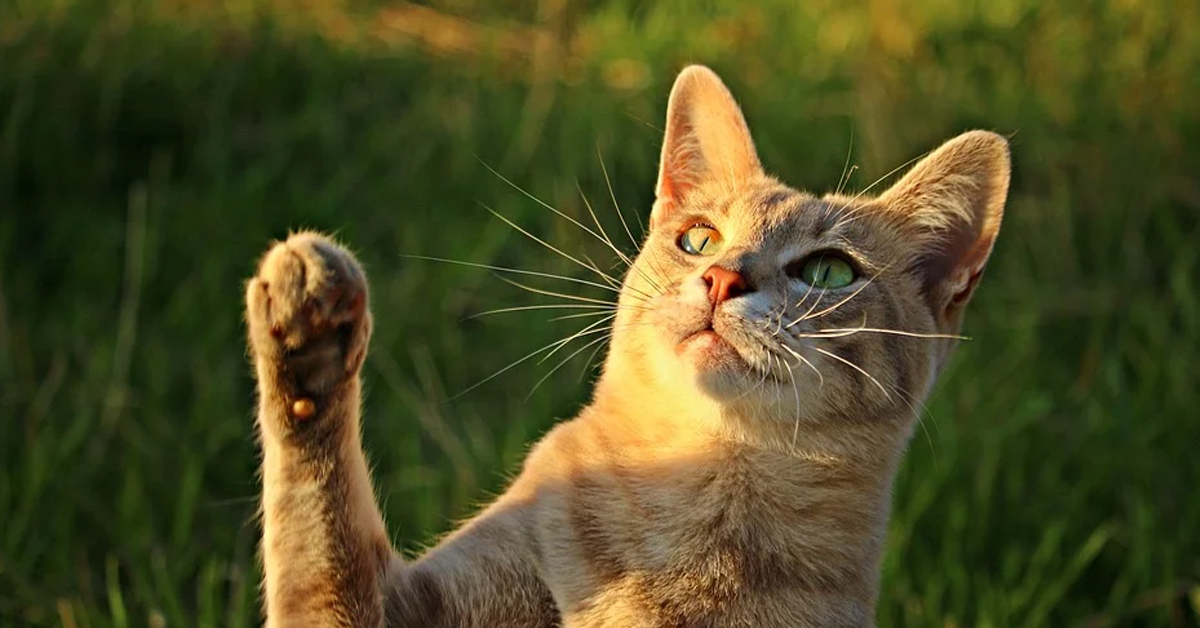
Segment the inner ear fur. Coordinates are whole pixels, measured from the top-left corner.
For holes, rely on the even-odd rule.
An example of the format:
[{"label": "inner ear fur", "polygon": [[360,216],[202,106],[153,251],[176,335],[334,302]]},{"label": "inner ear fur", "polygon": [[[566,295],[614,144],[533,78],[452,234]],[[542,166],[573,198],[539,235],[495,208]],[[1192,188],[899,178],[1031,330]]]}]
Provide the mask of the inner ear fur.
[{"label": "inner ear fur", "polygon": [[718,76],[706,66],[694,65],[686,68],[678,75],[669,97],[666,125],[656,192],[656,201],[651,216],[652,225],[659,222],[669,213],[684,204],[695,190],[705,184],[716,183],[735,189],[750,180],[760,177],[763,173],[746,121],[735,99]]},{"label": "inner ear fur", "polygon": [[1009,185],[1011,168],[1008,143],[1005,138],[992,132],[976,130],[968,132],[946,142],[922,160],[899,181],[879,198],[888,210],[899,214],[903,223],[922,248],[917,264],[924,281],[931,306],[941,322],[948,327],[955,327],[982,274],[1000,228]]}]

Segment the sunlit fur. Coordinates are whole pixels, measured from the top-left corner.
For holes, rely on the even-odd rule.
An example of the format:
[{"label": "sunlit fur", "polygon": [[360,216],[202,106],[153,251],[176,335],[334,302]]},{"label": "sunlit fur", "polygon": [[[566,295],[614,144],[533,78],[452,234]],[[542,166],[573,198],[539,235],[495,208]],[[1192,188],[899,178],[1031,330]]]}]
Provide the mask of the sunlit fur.
[{"label": "sunlit fur", "polygon": [[[720,80],[704,67],[682,72],[673,89],[650,233],[621,283],[591,266],[598,285],[619,285],[620,298],[610,321],[603,303],[574,300],[604,317],[548,350],[610,336],[609,354],[589,405],[534,445],[519,475],[500,498],[418,560],[408,563],[389,553],[358,440],[359,372],[370,328],[365,277],[349,252],[316,234],[299,234],[271,249],[248,289],[248,324],[259,380],[259,422],[264,448],[264,544],[268,625],[483,627],[872,626],[892,479],[929,390],[955,343],[964,307],[976,286],[998,231],[1009,179],[1008,144],[994,133],[971,131],[941,146],[881,195],[816,196],[790,188],[763,172],[741,112]],[[794,270],[816,252],[835,252],[852,262],[859,275],[849,286],[827,290],[805,284]],[[701,222],[724,236],[716,255],[692,255],[678,247],[679,234]],[[714,265],[742,276],[746,290],[716,304],[703,275]],[[288,414],[297,398],[314,401],[314,417]]]}]

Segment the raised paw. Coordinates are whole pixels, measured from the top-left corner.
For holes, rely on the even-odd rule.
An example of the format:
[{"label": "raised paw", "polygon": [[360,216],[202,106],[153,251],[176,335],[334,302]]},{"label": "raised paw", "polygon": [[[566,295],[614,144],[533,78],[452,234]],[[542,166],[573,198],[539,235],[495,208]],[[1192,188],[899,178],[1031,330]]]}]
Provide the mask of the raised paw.
[{"label": "raised paw", "polygon": [[368,306],[368,290],[364,272],[351,253],[325,236],[310,231],[292,235],[284,242],[276,244],[262,259],[257,273],[247,286],[247,316],[250,343],[260,379],[270,378],[292,405],[292,414],[301,420],[312,414],[312,399],[321,397],[357,374],[365,357],[371,322]]}]

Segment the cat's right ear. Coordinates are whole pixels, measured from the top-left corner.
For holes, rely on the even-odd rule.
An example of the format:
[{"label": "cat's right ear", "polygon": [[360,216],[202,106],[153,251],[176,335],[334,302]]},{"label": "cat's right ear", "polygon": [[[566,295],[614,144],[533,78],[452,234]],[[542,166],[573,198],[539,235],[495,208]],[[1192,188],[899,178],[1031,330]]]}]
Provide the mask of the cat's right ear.
[{"label": "cat's right ear", "polygon": [[670,95],[654,208],[651,214],[651,226],[662,221],[666,215],[683,205],[691,193],[702,184],[716,182],[734,189],[746,181],[761,176],[763,172],[748,128],[743,115],[732,95],[718,76],[706,66],[693,65],[684,69],[677,78]]},{"label": "cat's right ear", "polygon": [[887,208],[904,216],[914,242],[919,242],[924,249],[918,267],[939,323],[948,329],[956,329],[961,319],[963,309],[979,281],[999,231],[1010,180],[1011,160],[1007,139],[994,133],[976,130],[965,133],[945,143],[922,160],[893,187],[881,195],[880,199]]}]

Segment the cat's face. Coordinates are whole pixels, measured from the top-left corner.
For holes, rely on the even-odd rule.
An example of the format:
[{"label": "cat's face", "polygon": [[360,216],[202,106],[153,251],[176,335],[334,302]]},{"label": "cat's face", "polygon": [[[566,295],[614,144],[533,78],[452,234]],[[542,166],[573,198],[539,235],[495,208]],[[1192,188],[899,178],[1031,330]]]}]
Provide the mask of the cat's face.
[{"label": "cat's face", "polygon": [[1008,181],[1008,155],[1005,141],[991,133],[972,132],[946,144],[880,197],[814,196],[791,189],[763,173],[739,110],[717,77],[706,69],[692,68],[682,73],[672,93],[658,189],[649,236],[626,279],[612,348],[620,363],[653,389],[702,397],[707,402],[789,420],[870,420],[918,405],[946,357],[964,306],[979,277],[998,228]]},{"label": "cat's face", "polygon": [[[904,270],[916,253],[902,231],[876,213],[881,209],[869,203],[851,204],[848,199],[822,200],[793,190],[766,178],[737,191],[715,189],[655,224],[625,290],[629,324],[622,331],[639,337],[632,345],[659,368],[658,377],[680,383],[694,383],[703,393],[719,401],[814,416],[862,415],[898,394],[907,400],[923,392],[930,376],[931,344],[928,339],[865,330],[893,330],[918,334],[936,334],[938,330],[917,278]],[[742,284],[717,304],[713,298],[714,267],[736,273]]]}]

